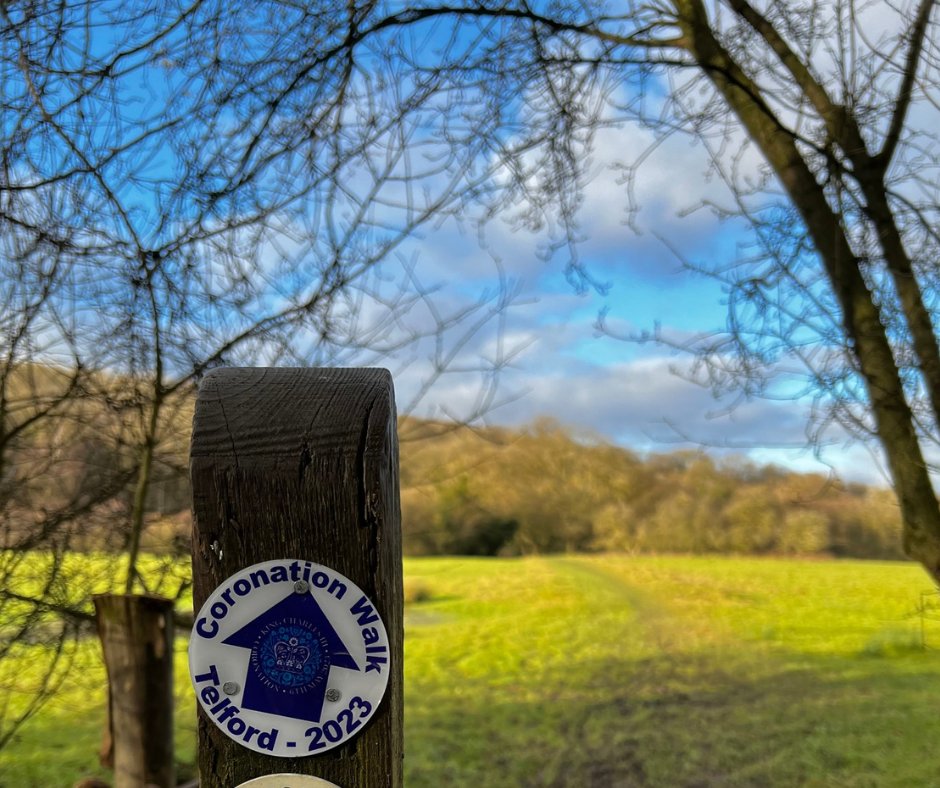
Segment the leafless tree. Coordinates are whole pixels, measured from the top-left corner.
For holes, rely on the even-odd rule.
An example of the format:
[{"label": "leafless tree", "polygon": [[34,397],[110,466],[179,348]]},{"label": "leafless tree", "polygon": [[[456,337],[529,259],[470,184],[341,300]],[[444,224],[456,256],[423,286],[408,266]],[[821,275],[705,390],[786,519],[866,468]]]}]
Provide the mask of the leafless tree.
[{"label": "leafless tree", "polygon": [[[751,221],[754,253],[709,269],[725,281],[731,299],[727,332],[692,343],[715,385],[760,395],[776,371],[808,375],[823,420],[833,418],[877,437],[888,463],[903,516],[906,550],[940,580],[940,510],[929,476],[940,420],[940,354],[936,337],[937,253],[937,34],[933,0],[869,5],[847,0],[806,4],[741,0],[583,3],[573,0],[393,4],[378,2],[123,2],[88,0],[54,5],[0,2],[2,106],[0,213],[6,266],[31,256],[35,272],[70,286],[47,297],[46,323],[70,303],[63,345],[73,357],[62,369],[106,370],[126,376],[114,408],[136,413],[126,468],[137,478],[127,535],[131,558],[125,585],[135,587],[141,517],[167,412],[204,369],[223,362],[330,361],[365,342],[391,349],[426,334],[444,335],[467,310],[426,310],[427,324],[403,323],[431,294],[405,271],[397,289],[383,266],[434,221],[456,215],[481,228],[494,217],[547,233],[546,255],[561,254],[577,287],[595,284],[579,256],[580,214],[596,132],[638,124],[658,138],[684,133],[704,144],[733,198],[714,210]],[[470,321],[506,307],[506,290],[471,306]],[[644,152],[624,161],[624,207],[632,210],[630,180]],[[369,329],[361,322],[374,305],[386,307]],[[108,386],[93,376],[87,388],[101,398]],[[748,149],[760,154],[757,167],[745,167]],[[72,373],[65,372],[58,391],[68,393]],[[454,359],[438,347],[435,366]]]},{"label": "leafless tree", "polygon": [[[57,685],[78,633],[89,628],[89,588],[68,588],[62,571],[70,550],[106,546],[127,556],[105,587],[121,576],[122,589],[181,593],[179,579],[166,574],[162,588],[149,587],[138,567],[152,481],[179,461],[193,388],[204,371],[221,364],[334,364],[368,362],[421,353],[429,371],[426,385],[456,369],[482,376],[480,409],[486,409],[507,355],[468,362],[467,348],[492,329],[517,295],[510,280],[446,301],[401,247],[426,224],[458,206],[462,197],[443,163],[411,144],[421,122],[366,124],[369,97],[384,102],[387,88],[359,85],[340,69],[303,96],[276,98],[287,88],[279,59],[295,57],[288,50],[272,51],[251,31],[276,32],[280,14],[247,4],[232,14],[221,4],[127,4],[91,0],[60,5],[0,2],[0,266],[0,581],[0,660],[41,639],[50,658],[29,702],[0,707],[0,746]],[[236,65],[216,56],[238,50],[248,60]],[[255,93],[260,79],[271,92],[265,99]]]},{"label": "leafless tree", "polygon": [[[940,579],[940,511],[932,485],[928,458],[936,449],[940,411],[940,357],[934,323],[937,293],[937,139],[931,118],[937,106],[937,31],[932,0],[870,5],[844,0],[806,5],[742,0],[584,3],[499,0],[493,2],[349,3],[340,8],[324,3],[200,4],[180,22],[195,50],[164,45],[179,84],[199,107],[229,107],[215,117],[215,146],[201,152],[179,183],[228,207],[263,190],[265,167],[292,172],[301,160],[326,173],[339,152],[363,151],[356,166],[369,170],[402,156],[408,162],[394,172],[404,194],[445,181],[449,200],[425,198],[421,204],[436,212],[460,209],[479,220],[498,213],[525,227],[553,229],[548,251],[564,251],[575,283],[591,285],[591,276],[578,257],[579,216],[594,135],[605,126],[639,123],[659,137],[688,133],[712,151],[714,168],[730,185],[733,198],[720,212],[752,220],[756,254],[717,269],[732,291],[728,333],[696,345],[717,384],[760,394],[768,373],[796,369],[818,387],[820,413],[878,437],[902,510],[906,551]],[[643,157],[625,163],[624,207],[630,208],[629,177]],[[760,155],[756,167],[744,167],[747,149]]]}]

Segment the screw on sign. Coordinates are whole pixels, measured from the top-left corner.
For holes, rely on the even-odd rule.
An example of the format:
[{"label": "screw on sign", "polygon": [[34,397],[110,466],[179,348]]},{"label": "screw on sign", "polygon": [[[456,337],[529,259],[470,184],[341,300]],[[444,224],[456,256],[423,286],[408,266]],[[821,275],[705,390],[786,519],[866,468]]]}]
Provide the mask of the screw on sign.
[{"label": "screw on sign", "polygon": [[383,698],[389,675],[389,645],[385,627],[369,598],[349,579],[327,567],[307,561],[285,559],[254,564],[229,577],[207,599],[197,615],[189,649],[190,672],[198,700],[207,715],[226,736],[259,753],[289,758],[326,752],[360,733]]}]

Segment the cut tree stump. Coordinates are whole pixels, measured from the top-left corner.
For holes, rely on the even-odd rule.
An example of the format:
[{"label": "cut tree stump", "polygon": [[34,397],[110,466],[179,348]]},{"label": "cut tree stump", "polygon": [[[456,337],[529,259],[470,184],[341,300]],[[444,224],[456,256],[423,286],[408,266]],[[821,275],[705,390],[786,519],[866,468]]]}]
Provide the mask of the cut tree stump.
[{"label": "cut tree stump", "polygon": [[108,680],[108,718],[112,744],[115,788],[175,788],[173,711],[173,601],[155,595],[97,595],[94,599],[98,628]]}]

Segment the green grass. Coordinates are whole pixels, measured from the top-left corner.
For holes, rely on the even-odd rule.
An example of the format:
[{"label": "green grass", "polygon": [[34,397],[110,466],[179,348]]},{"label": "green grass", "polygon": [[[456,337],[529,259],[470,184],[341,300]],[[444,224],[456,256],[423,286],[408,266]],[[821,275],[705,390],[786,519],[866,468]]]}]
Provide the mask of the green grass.
[{"label": "green grass", "polygon": [[[930,583],[920,569],[906,564],[706,558],[635,558],[604,556],[509,560],[425,559],[406,561],[406,658],[406,783],[410,786],[940,786],[940,761],[935,754],[940,734],[940,651],[922,648],[918,602]],[[68,786],[79,776],[93,773],[103,708],[100,674],[92,643],[82,657],[89,663],[0,755],[0,787]],[[192,693],[183,682],[185,663],[180,643],[180,758],[192,759]],[[940,623],[928,622],[927,643],[940,649]]]}]

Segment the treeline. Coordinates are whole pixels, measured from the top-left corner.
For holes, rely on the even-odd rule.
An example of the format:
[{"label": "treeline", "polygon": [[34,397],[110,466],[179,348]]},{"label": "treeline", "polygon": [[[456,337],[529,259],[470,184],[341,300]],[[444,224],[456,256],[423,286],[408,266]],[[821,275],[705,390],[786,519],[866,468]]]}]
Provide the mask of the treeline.
[{"label": "treeline", "polygon": [[[716,460],[700,452],[673,452],[643,457],[600,440],[574,433],[547,419],[521,429],[456,427],[437,422],[403,418],[400,427],[404,546],[407,554],[520,555],[534,553],[607,551],[816,555],[901,558],[899,517],[891,491],[837,483],[822,476],[796,474],[735,459]],[[142,427],[132,386],[109,379],[101,384],[124,397],[74,397],[54,433],[34,429],[0,469],[0,491],[7,503],[0,516],[0,546],[31,544],[31,537],[57,527],[55,512],[76,512],[68,534],[69,549],[122,550],[134,492],[135,456],[129,451]],[[146,550],[185,553],[189,551],[188,441],[192,410],[191,396],[184,396],[167,408],[147,499],[148,522],[142,539]],[[36,369],[31,392],[56,384],[52,370]]]},{"label": "treeline", "polygon": [[[551,421],[540,421],[524,429],[451,430],[426,422],[407,422],[402,424],[402,501],[406,552],[413,555],[444,554],[508,555],[570,551],[729,553],[756,555],[815,555],[878,558],[901,558],[899,514],[891,491],[835,481],[823,476],[790,473],[775,467],[761,467],[739,458],[717,460],[699,452],[678,452],[642,457],[599,440],[578,436]],[[431,432],[426,440],[407,440]]]}]

